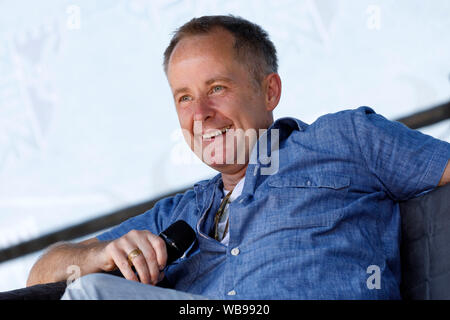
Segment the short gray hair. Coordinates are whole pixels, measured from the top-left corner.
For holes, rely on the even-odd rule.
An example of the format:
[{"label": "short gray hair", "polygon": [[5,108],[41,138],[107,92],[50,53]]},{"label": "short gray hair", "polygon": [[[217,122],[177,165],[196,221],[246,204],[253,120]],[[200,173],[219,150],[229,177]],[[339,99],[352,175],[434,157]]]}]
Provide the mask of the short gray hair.
[{"label": "short gray hair", "polygon": [[231,15],[225,16],[221,14],[216,16],[203,16],[198,18],[194,18],[176,30],[169,44],[164,53],[164,70],[167,74],[168,65],[170,57],[175,47],[182,38],[190,36],[209,33],[215,28],[220,27],[228,31],[233,35],[235,40],[234,47],[238,59],[247,66],[256,81],[260,84],[263,78],[269,74],[278,72],[278,62],[276,49],[266,32],[260,26],[242,18]]}]

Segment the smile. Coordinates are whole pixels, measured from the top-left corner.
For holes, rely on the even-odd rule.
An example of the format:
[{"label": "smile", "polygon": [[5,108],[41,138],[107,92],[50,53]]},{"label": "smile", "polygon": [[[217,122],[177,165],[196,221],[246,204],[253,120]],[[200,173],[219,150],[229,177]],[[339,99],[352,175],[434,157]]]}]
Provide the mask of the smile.
[{"label": "smile", "polygon": [[231,125],[230,125],[220,129],[216,129],[210,132],[203,134],[202,137],[204,139],[211,139],[216,137],[227,132],[231,127]]}]

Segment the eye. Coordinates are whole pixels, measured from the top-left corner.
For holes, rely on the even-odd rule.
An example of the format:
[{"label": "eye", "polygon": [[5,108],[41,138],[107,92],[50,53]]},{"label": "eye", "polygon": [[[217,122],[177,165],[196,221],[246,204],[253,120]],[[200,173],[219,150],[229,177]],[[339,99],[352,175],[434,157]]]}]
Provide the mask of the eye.
[{"label": "eye", "polygon": [[185,102],[190,101],[191,97],[187,95],[183,95],[185,96],[180,97],[179,102]]},{"label": "eye", "polygon": [[215,93],[224,89],[224,87],[220,85],[217,85],[213,87],[212,92]]}]

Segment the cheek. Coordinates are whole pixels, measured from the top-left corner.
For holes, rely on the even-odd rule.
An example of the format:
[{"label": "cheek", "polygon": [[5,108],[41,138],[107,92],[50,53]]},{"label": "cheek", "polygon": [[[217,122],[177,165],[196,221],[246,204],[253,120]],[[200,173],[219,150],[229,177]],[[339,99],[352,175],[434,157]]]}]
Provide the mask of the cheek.
[{"label": "cheek", "polygon": [[191,112],[190,112],[189,108],[177,108],[177,113],[180,125],[181,128],[187,130],[191,130],[193,121],[193,117]]},{"label": "cheek", "polygon": [[256,107],[254,100],[250,99],[241,99],[238,105],[233,111],[235,121],[237,121],[240,127],[244,129],[252,128],[255,122],[260,115],[260,109]]},{"label": "cheek", "polygon": [[213,99],[211,99],[212,104],[216,112],[229,119],[233,121],[236,125],[240,122],[239,120],[248,108],[248,101],[236,95],[230,94],[225,96],[220,97],[216,97]]},{"label": "cheek", "polygon": [[[177,113],[179,121],[182,134],[185,141],[191,149],[193,149],[195,144],[194,137],[194,132],[200,132],[201,134],[201,124],[195,123],[194,124],[193,115],[189,108],[182,108],[184,109],[179,108],[178,110],[177,108]],[[200,126],[195,127],[196,124]],[[197,140],[197,144],[199,143]],[[198,136],[197,139],[199,139]]]},{"label": "cheek", "polygon": [[245,116],[245,123],[249,128],[253,128],[255,129],[265,127],[267,126],[267,121],[269,114],[265,107],[264,99],[261,99],[261,96],[255,95],[247,98],[245,103],[247,107],[241,111],[243,119]]}]

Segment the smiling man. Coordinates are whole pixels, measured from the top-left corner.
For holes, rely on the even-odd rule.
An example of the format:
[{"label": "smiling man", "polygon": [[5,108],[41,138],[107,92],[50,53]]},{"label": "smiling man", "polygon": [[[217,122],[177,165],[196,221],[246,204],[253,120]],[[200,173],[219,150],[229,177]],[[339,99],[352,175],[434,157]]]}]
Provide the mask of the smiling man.
[{"label": "smiling man", "polygon": [[[199,182],[185,193],[161,200],[150,210],[96,237],[77,244],[61,243],[52,247],[37,262],[30,273],[28,285],[67,279],[67,266],[78,265],[83,276],[67,288],[63,299],[398,299],[400,276],[399,236],[400,222],[398,201],[409,199],[450,181],[450,144],[409,129],[400,123],[388,121],[367,107],[325,115],[309,125],[297,119],[285,118],[274,121],[272,113],[280,100],[281,81],[277,71],[276,51],[266,32],[251,22],[232,16],[207,16],[193,19],[178,29],[164,55],[164,66],[172,92],[181,128],[190,147],[206,164],[220,172],[215,178]],[[175,264],[168,265],[165,243],[157,234],[179,219],[185,220],[196,232],[196,241]],[[369,286],[367,270],[377,270],[379,278],[375,287]],[[126,279],[98,273],[119,269]],[[173,289],[154,286],[164,277]]]},{"label": "smiling man", "polygon": [[[209,165],[222,173],[223,184],[226,190],[231,190],[244,177],[249,159],[249,152],[254,142],[252,132],[256,138],[260,129],[267,129],[273,122],[273,110],[278,104],[281,93],[281,81],[277,71],[276,51],[272,43],[268,41],[263,42],[245,29],[239,31],[244,39],[234,39],[234,35],[224,28],[204,26],[200,23],[192,24],[181,29],[165,52],[164,67],[172,90],[180,124],[192,149],[196,151],[190,142],[201,146],[200,151],[195,153]],[[237,129],[248,135],[240,134],[241,139],[247,136],[249,141],[227,143],[226,138],[219,135],[227,133],[228,139],[238,139]],[[246,144],[244,163],[237,161],[240,148],[236,146]],[[204,150],[212,150],[210,157],[206,156]],[[208,148],[211,143],[216,145]],[[219,149],[223,152],[213,152]],[[265,60],[265,55],[270,58]]]}]

